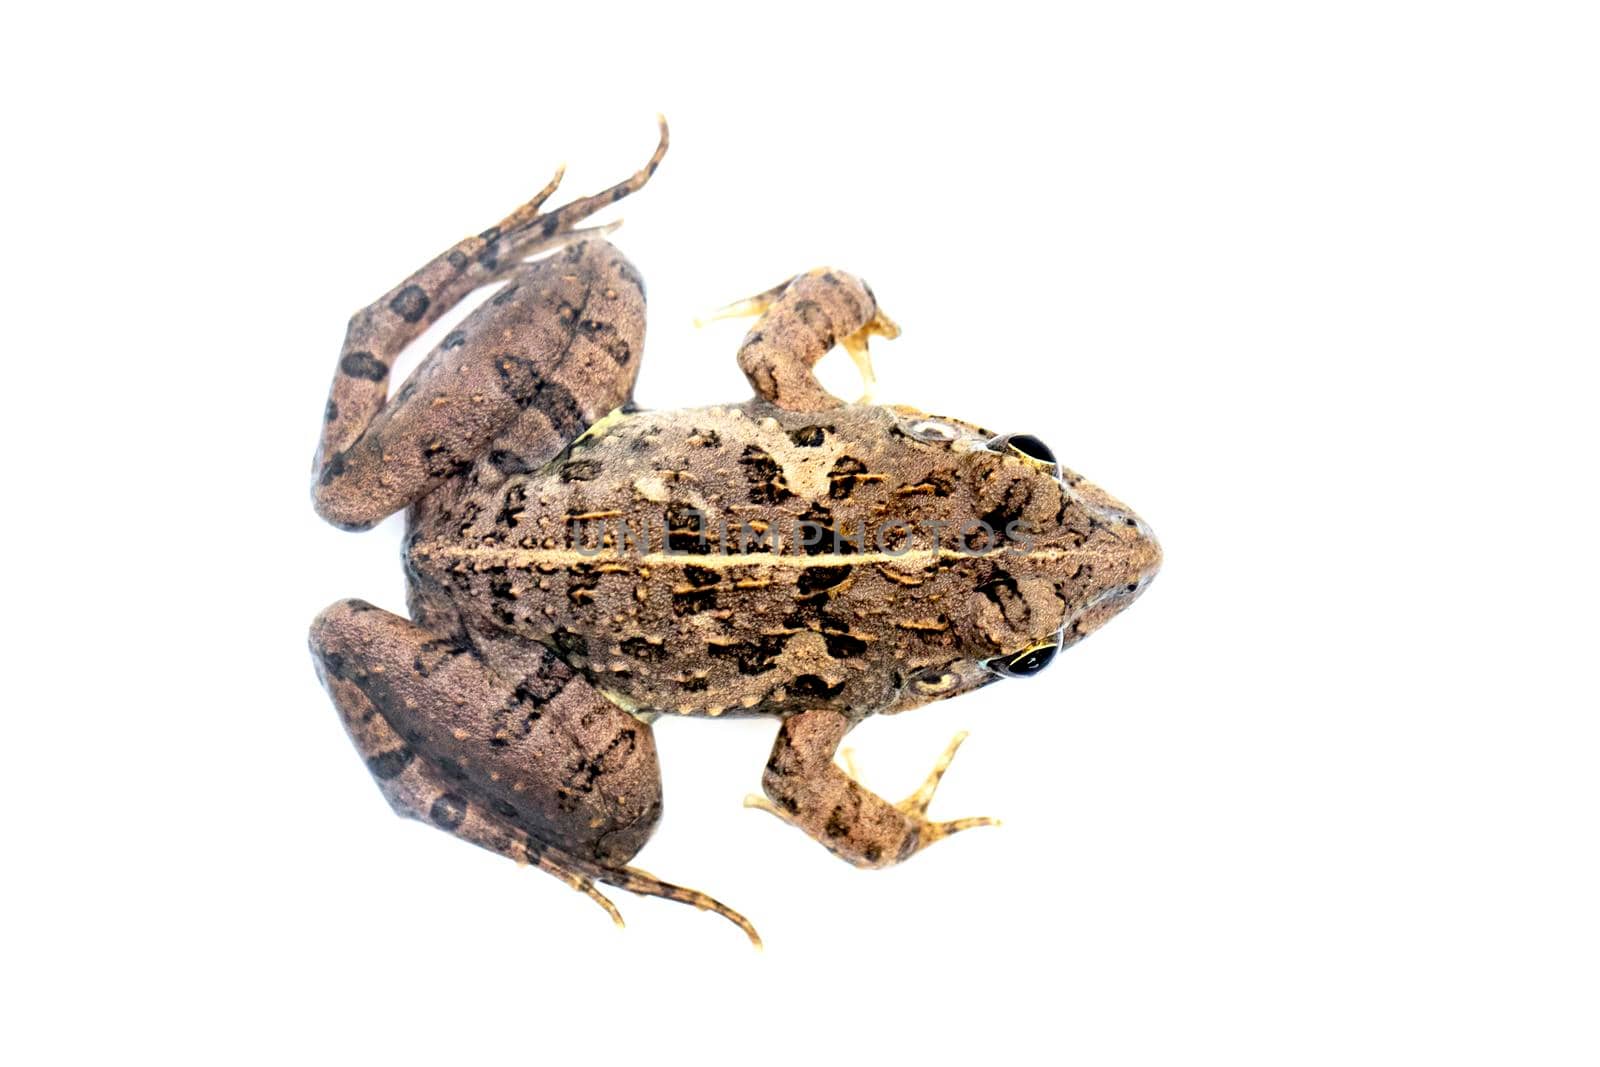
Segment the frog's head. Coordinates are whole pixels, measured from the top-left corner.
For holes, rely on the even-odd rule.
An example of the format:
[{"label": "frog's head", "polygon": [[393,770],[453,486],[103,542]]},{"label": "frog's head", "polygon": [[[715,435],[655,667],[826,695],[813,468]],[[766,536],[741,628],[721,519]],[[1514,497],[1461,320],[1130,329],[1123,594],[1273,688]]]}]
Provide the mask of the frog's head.
[{"label": "frog's head", "polygon": [[[950,500],[968,520],[968,535],[948,539],[944,569],[932,579],[951,625],[951,643],[923,664],[915,664],[890,711],[900,711],[1004,679],[1036,676],[1062,652],[1099,628],[1141,596],[1160,568],[1162,552],[1150,528],[1125,505],[1072,471],[1064,469],[1041,439],[1029,434],[993,435],[971,424],[925,417],[902,424],[908,436],[923,445],[944,450],[942,468],[954,475]],[[984,527],[996,536],[984,549]]]}]

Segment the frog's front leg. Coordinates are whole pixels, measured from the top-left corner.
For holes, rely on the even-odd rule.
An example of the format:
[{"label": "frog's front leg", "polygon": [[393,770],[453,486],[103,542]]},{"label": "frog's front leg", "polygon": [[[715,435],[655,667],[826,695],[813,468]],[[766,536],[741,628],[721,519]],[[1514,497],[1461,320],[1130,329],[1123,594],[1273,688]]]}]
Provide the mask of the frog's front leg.
[{"label": "frog's front leg", "polygon": [[762,808],[795,825],[837,855],[858,867],[879,868],[897,864],[935,841],[970,828],[997,824],[996,820],[980,817],[935,823],[924,816],[937,786],[964,736],[957,736],[918,791],[895,805],[868,790],[833,762],[835,751],[851,723],[835,710],[819,709],[795,714],[784,721],[762,779],[767,798],[749,797],[746,804]]},{"label": "frog's front leg", "polygon": [[866,342],[873,335],[895,338],[900,328],[883,313],[867,283],[844,272],[821,267],[719,311],[714,317],[760,315],[759,320],[746,336],[738,352],[738,363],[760,396],[785,410],[805,411],[824,410],[841,406],[845,403],[821,387],[812,368],[837,343],[846,349],[857,364],[869,395],[875,383]]},{"label": "frog's front leg", "polygon": [[656,748],[650,727],[615,707],[550,651],[533,645],[517,662],[514,677],[492,670],[472,646],[439,637],[405,619],[354,599],[329,606],[311,625],[310,644],[319,673],[367,767],[394,810],[524,864],[537,866],[591,896],[621,924],[616,908],[596,889],[597,882],[722,913],[760,943],[746,919],[708,896],[661,881],[626,864],[650,836],[662,810]]},{"label": "frog's front leg", "polygon": [[[330,392],[314,468],[313,500],[319,513],[339,526],[361,529],[408,505],[491,448],[499,434],[513,428],[553,455],[590,423],[626,401],[636,377],[644,327],[644,296],[638,275],[620,253],[600,239],[572,243],[606,228],[580,229],[575,224],[645,185],[668,146],[664,122],[657,151],[643,169],[614,187],[546,213],[540,210],[561,176],[500,223],[438,255],[387,294],[352,316]],[[389,371],[400,351],[438,317],[474,289],[500,280],[508,283],[436,347],[392,399],[389,395]],[[571,243],[562,255],[530,264],[520,262],[529,254]]]}]

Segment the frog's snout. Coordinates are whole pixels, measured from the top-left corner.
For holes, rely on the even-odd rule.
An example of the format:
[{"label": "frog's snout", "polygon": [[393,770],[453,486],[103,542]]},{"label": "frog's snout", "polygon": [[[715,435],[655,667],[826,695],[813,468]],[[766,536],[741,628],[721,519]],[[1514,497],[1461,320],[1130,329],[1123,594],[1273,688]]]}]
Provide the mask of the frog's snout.
[{"label": "frog's snout", "polygon": [[1069,647],[1095,631],[1138,599],[1153,581],[1161,566],[1163,558],[1162,549],[1151,528],[1136,516],[1127,513],[1118,532],[1121,545],[1117,552],[1120,577],[1097,594],[1070,620],[1063,633],[1063,645]]},{"label": "frog's snout", "polygon": [[1122,556],[1124,565],[1123,573],[1130,579],[1108,589],[1099,598],[1109,610],[1105,617],[1109,618],[1127,607],[1146,590],[1160,570],[1163,560],[1162,549],[1152,529],[1141,519],[1130,513],[1124,520]]},{"label": "frog's snout", "polygon": [[1159,571],[1163,561],[1163,553],[1159,542],[1150,526],[1137,516],[1129,515],[1135,535],[1132,563],[1139,576],[1138,583],[1140,592],[1151,583]]}]

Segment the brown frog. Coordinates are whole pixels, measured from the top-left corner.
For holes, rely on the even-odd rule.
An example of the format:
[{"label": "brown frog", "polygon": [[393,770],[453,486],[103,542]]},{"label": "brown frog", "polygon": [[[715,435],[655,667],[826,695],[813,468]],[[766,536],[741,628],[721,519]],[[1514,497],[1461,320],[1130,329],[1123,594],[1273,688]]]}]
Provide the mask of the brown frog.
[{"label": "brown frog", "polygon": [[[1133,601],[1156,573],[1161,553],[1148,528],[1123,505],[1060,465],[1042,442],[900,407],[844,402],[822,389],[811,369],[836,344],[851,352],[871,386],[867,338],[899,333],[865,283],[839,270],[812,270],[727,310],[760,316],[737,353],[757,397],[740,404],[667,412],[638,411],[630,402],[644,340],[645,291],[637,271],[585,218],[643,187],[669,143],[663,121],[659,146],[644,169],[604,192],[543,212],[560,176],[499,224],[458,243],[352,318],[331,390],[314,471],[314,506],[331,523],[360,530],[405,507],[409,619],[352,599],[331,605],[314,620],[309,639],[319,673],[368,767],[396,811],[564,879],[621,919],[595,883],[694,904],[723,914],[757,940],[749,922],[717,901],[629,867],[663,810],[651,722],[660,715],[771,716],[782,723],[754,805],[773,812],[856,866],[885,867],[986,818],[934,821],[925,812],[960,736],[913,795],[895,804],[878,797],[834,762],[842,737],[867,715],[894,713],[1038,670]],[[471,290],[499,285],[390,397],[388,373],[400,350]]]}]

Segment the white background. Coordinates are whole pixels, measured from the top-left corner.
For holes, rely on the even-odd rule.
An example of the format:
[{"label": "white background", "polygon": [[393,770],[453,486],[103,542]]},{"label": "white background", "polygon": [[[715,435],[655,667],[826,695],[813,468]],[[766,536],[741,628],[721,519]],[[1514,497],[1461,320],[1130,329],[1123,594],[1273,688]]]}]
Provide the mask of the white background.
[{"label": "white background", "polygon": [[[1081,1064],[1592,1064],[1600,1060],[1600,864],[1597,859],[1595,388],[1600,270],[1599,41],[1588,5],[1523,3],[920,5],[897,15],[809,2],[691,13],[681,5],[314,5],[85,8],[8,16],[3,58],[9,582],[3,1044],[8,1062],[896,1062],[1042,1061]],[[884,399],[1043,436],[1067,462],[1144,514],[1166,547],[1165,573],[1137,606],[1030,683],[1010,683],[857,731],[866,784],[893,798],[910,789],[955,729],[972,730],[933,813],[1004,817],[883,873],[857,872],[740,799],[758,783],[771,723],[669,720],[658,727],[669,809],[641,864],[730,901],[766,935],[764,954],[714,916],[618,893],[627,931],[558,882],[389,815],[314,679],[303,636],[314,612],[343,595],[403,608],[396,519],[361,537],[320,525],[307,502],[308,465],[346,316],[454,240],[495,220],[569,160],[568,193],[592,192],[633,169],[652,147],[656,110],[672,121],[673,149],[615,238],[649,281],[651,326],[638,400],[663,409],[746,396],[733,356],[743,323],[693,331],[693,315],[825,262],[866,276],[906,333],[876,350]],[[849,361],[834,356],[824,381],[851,390]]]}]

